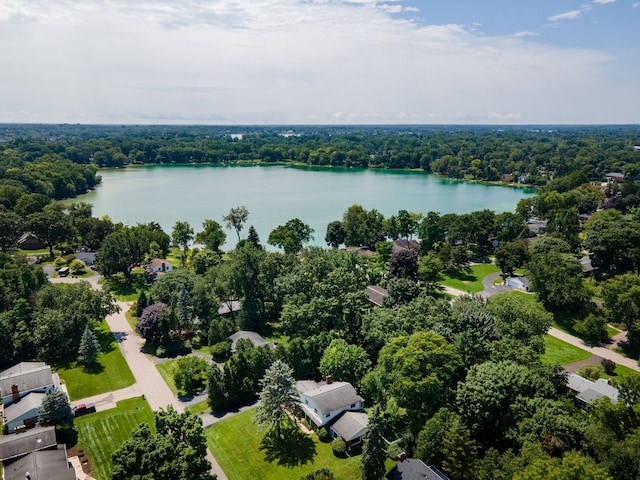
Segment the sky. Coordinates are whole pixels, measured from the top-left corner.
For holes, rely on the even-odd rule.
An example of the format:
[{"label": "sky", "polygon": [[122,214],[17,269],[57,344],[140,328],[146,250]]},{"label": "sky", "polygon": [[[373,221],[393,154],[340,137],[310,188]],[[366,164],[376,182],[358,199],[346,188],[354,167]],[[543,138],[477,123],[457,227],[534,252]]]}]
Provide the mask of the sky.
[{"label": "sky", "polygon": [[640,0],[130,0],[0,0],[0,122],[111,124],[640,124]]}]

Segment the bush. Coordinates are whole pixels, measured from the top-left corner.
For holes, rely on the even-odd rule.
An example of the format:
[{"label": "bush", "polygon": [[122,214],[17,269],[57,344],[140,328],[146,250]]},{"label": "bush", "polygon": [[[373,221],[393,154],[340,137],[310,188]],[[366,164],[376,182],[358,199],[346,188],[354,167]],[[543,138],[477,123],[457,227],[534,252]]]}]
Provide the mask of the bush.
[{"label": "bush", "polygon": [[335,456],[341,457],[345,455],[347,449],[346,444],[342,438],[335,438],[331,443],[331,447]]},{"label": "bush", "polygon": [[334,480],[335,478],[333,474],[330,470],[326,468],[322,468],[322,469],[312,472],[301,478],[301,480]]},{"label": "bush", "polygon": [[70,264],[72,262],[76,259],[74,254],[67,254],[69,255],[65,255],[63,258],[66,264]]},{"label": "bush", "polygon": [[617,365],[614,361],[609,359],[603,358],[601,361],[601,365],[602,365],[606,374],[610,375],[614,374],[615,369]]},{"label": "bush", "polygon": [[404,450],[399,442],[391,444],[387,447],[387,457],[393,460],[397,460],[399,456]]},{"label": "bush", "polygon": [[54,267],[57,269],[66,266],[67,263],[65,259],[61,257],[57,257],[54,261]]},{"label": "bush", "polygon": [[225,358],[229,355],[230,351],[230,345],[228,341],[224,340],[216,343],[210,346],[210,352],[214,358],[219,359]]},{"label": "bush", "polygon": [[188,394],[198,392],[204,389],[206,380],[206,373],[209,366],[207,361],[199,357],[189,356],[180,359],[176,362],[174,372],[174,381],[178,389]]},{"label": "bush", "polygon": [[579,375],[590,380],[595,382],[600,376],[600,370],[596,366],[590,365],[585,365],[576,373]]},{"label": "bush", "polygon": [[85,268],[85,263],[81,260],[75,259],[70,263],[69,267],[72,274],[80,274],[84,272]]},{"label": "bush", "polygon": [[326,427],[322,427],[317,431],[318,439],[324,443],[328,442],[330,438],[329,433]]}]

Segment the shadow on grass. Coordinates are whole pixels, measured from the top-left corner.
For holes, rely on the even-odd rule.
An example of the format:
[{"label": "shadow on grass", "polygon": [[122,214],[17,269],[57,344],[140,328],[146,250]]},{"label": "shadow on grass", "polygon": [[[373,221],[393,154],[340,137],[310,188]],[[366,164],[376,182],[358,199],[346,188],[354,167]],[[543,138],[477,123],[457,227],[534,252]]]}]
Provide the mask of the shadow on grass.
[{"label": "shadow on grass", "polygon": [[633,345],[628,342],[619,342],[617,347],[613,350],[625,356],[636,360],[640,360],[640,346],[636,345]]},{"label": "shadow on grass", "polygon": [[291,468],[312,462],[316,454],[316,448],[315,444],[311,438],[300,430],[296,428],[288,428],[279,439],[274,431],[268,432],[263,438],[259,449],[265,452],[265,459],[270,463],[277,461],[278,465]]}]

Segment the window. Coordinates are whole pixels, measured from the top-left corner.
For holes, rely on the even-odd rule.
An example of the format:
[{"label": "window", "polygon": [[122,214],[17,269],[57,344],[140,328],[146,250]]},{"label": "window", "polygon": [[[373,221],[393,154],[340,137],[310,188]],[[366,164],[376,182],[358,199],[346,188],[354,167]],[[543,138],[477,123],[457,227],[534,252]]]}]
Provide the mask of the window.
[{"label": "window", "polygon": [[305,404],[308,405],[308,399],[305,399]]},{"label": "window", "polygon": [[330,413],[328,413],[324,416],[328,418],[329,416],[330,418]]},{"label": "window", "polygon": [[352,404],[350,408],[355,408],[356,404]]},{"label": "window", "polygon": [[314,408],[314,413],[316,413],[317,415],[318,411],[317,413],[317,408]]}]

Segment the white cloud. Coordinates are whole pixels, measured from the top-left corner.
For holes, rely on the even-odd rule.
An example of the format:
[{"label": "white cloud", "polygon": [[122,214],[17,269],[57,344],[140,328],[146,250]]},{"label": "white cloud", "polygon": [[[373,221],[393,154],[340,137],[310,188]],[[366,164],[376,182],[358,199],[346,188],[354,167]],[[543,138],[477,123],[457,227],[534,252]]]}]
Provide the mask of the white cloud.
[{"label": "white cloud", "polygon": [[640,2],[638,2],[633,4],[632,3],[632,8],[640,8]]},{"label": "white cloud", "polygon": [[[638,121],[634,106],[640,103],[637,87],[613,85],[608,69],[609,56],[592,50],[554,48],[531,41],[527,31],[506,38],[483,36],[460,25],[419,25],[386,12],[373,0],[113,0],[107,3],[100,0],[1,0],[0,11],[0,121],[146,123],[485,123],[489,122],[558,123],[603,122],[608,114],[616,122]],[[385,5],[402,7],[402,2],[385,1]]]},{"label": "white cloud", "polygon": [[603,5],[611,3],[613,3],[617,0],[593,0],[593,3]]},{"label": "white cloud", "polygon": [[516,33],[511,35],[512,37],[519,38],[534,36],[535,36],[539,35],[535,32],[531,31],[521,31],[520,32],[516,32]]},{"label": "white cloud", "polygon": [[586,9],[582,8],[551,16],[547,18],[548,21],[553,23],[562,21],[567,20],[571,20],[579,18],[583,14]]}]

